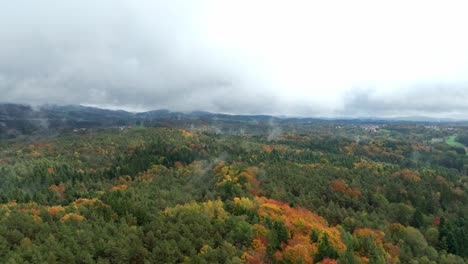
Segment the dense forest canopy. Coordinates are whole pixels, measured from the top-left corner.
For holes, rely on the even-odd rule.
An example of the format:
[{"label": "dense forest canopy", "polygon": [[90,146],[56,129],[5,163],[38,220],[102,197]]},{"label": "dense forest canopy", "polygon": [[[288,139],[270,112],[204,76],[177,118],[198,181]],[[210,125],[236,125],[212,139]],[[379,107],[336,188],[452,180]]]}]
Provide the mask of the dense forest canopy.
[{"label": "dense forest canopy", "polygon": [[468,259],[468,215],[467,192],[468,156],[466,152],[468,129],[460,126],[389,123],[369,124],[357,122],[292,122],[282,123],[242,121],[212,121],[169,121],[164,127],[127,126],[111,128],[64,129],[51,136],[32,135],[3,140],[0,147],[0,262],[5,263],[427,263],[465,263]]},{"label": "dense forest canopy", "polygon": [[352,264],[468,264],[468,62],[467,1],[344,1],[251,1],[91,0],[69,1],[52,0],[30,1],[13,0],[1,2],[0,19],[0,264],[33,263],[145,263]]}]

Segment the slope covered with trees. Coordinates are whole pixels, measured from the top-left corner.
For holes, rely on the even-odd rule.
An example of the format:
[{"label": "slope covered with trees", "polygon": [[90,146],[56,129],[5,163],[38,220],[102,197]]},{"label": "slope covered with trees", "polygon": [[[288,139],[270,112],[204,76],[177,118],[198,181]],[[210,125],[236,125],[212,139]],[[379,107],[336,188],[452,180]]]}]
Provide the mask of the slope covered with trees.
[{"label": "slope covered with trees", "polygon": [[410,124],[376,125],[324,123],[288,123],[275,126],[265,123],[240,122],[237,126],[227,123],[229,133],[221,133],[208,124],[198,124],[190,129],[170,128],[134,128],[89,130],[85,132],[67,132],[53,138],[33,139],[25,138],[1,142],[0,151],[0,262],[5,263],[367,263],[465,263],[468,259],[468,220],[467,187],[468,157],[463,150],[432,139],[466,134],[466,128],[436,128]]}]

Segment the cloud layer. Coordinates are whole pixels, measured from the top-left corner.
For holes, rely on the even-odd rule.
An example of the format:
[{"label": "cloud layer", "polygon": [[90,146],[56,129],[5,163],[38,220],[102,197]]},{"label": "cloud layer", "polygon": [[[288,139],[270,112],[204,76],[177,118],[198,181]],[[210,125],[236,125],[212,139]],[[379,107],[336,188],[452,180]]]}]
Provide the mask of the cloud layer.
[{"label": "cloud layer", "polygon": [[18,0],[4,4],[0,12],[0,101],[36,104],[48,103],[69,104],[82,104],[133,110],[144,110],[165,108],[181,111],[202,110],[227,113],[300,115],[305,116],[388,116],[421,115],[462,118],[468,115],[468,42],[462,28],[468,21],[462,11],[463,3],[448,2],[442,6],[423,1],[409,5],[399,2],[380,6],[371,1],[361,1],[349,6],[341,2],[324,4],[308,1],[294,1],[288,4],[277,4],[267,1],[224,3],[217,1],[147,1],[101,0],[64,1],[54,0],[36,1]]}]

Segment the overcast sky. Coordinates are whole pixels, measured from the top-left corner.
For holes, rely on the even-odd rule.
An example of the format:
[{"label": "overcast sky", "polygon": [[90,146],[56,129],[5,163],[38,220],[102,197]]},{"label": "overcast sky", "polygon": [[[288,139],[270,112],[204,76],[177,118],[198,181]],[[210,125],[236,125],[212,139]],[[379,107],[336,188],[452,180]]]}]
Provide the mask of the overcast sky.
[{"label": "overcast sky", "polygon": [[203,1],[75,0],[4,0],[0,9],[0,101],[35,104],[49,103],[62,104],[80,104],[137,111],[163,108],[180,111],[202,110],[227,113],[314,116],[406,116],[421,115],[437,117],[468,118],[468,3],[464,1],[309,1]]}]

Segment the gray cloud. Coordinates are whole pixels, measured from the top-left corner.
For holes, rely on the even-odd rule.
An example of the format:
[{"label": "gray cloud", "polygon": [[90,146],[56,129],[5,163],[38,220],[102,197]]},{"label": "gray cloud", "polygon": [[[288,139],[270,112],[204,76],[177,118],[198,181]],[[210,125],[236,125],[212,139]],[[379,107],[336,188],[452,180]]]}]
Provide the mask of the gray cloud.
[{"label": "gray cloud", "polygon": [[[171,16],[172,8],[163,4],[147,5],[153,8],[155,16],[162,15],[148,26],[144,20],[140,21],[131,6],[117,1],[82,1],[75,7],[61,1],[46,1],[41,3],[21,2],[30,8],[20,10],[21,4],[10,4],[4,12],[8,16],[3,18],[4,25],[0,30],[0,89],[3,101],[31,103],[77,103],[144,108],[148,109],[165,107],[180,110],[190,110],[208,107],[212,110],[232,111],[227,106],[248,95],[247,91],[235,85],[235,76],[215,62],[216,54],[206,53],[197,46],[197,39],[188,40],[190,33],[182,24],[190,22],[184,20],[183,14]],[[50,7],[45,2],[55,4]]]},{"label": "gray cloud", "polygon": [[[350,89],[348,93],[336,96],[340,97],[336,104],[324,109],[313,94],[300,100],[285,100],[284,96],[298,91],[281,86],[282,93],[270,87],[268,71],[262,75],[261,64],[241,49],[234,50],[206,40],[198,24],[204,5],[195,6],[192,2],[154,1],[125,1],[95,0],[67,1],[52,0],[38,1],[16,0],[3,4],[0,13],[0,101],[36,104],[48,103],[67,104],[83,104],[118,108],[146,110],[164,108],[181,111],[202,110],[246,114],[283,114],[309,116],[326,115],[395,115],[418,114],[431,115],[468,113],[468,86],[459,84],[449,85],[415,85],[388,96],[379,95],[372,89]],[[288,49],[280,51],[283,58],[287,57]],[[307,76],[307,72],[301,69],[301,74]],[[290,69],[300,65],[288,65]],[[316,87],[317,91],[327,88]],[[342,78],[337,72],[336,79]]]},{"label": "gray cloud", "polygon": [[424,85],[416,85],[407,87],[404,91],[395,93],[378,94],[370,88],[366,89],[358,88],[352,90],[347,93],[343,110],[338,114],[342,115],[363,116],[390,116],[413,115],[427,115],[437,117],[449,117],[466,119],[466,114],[468,110],[468,84],[428,84]]}]

